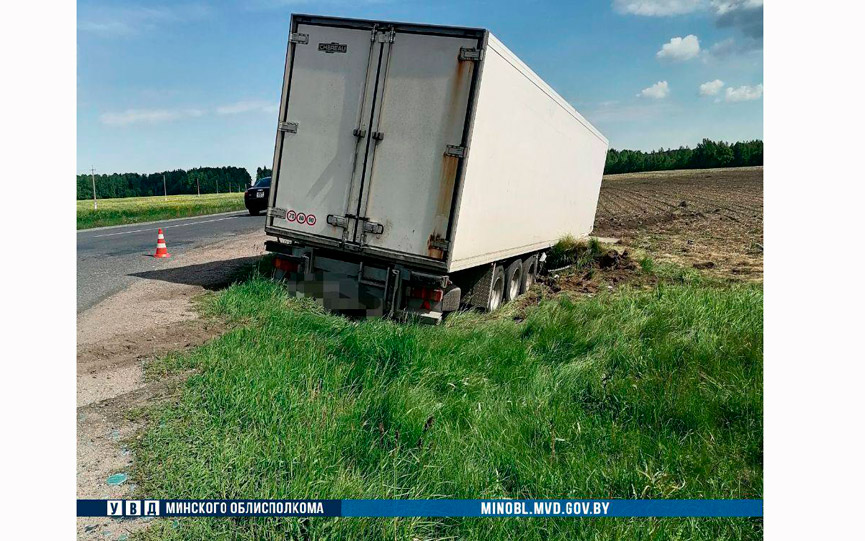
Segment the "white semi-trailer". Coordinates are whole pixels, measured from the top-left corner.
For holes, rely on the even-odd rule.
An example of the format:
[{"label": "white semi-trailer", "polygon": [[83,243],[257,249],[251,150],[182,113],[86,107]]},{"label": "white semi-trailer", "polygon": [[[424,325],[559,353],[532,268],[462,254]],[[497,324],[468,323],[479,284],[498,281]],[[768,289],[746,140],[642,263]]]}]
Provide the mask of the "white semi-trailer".
[{"label": "white semi-trailer", "polygon": [[607,139],[487,30],[301,15],[292,15],[265,232],[277,239],[266,244],[275,255],[276,273],[299,294],[321,298],[330,309],[361,310],[374,315],[411,315],[434,320],[464,304],[492,310],[523,292],[536,276],[544,252],[564,235],[587,236],[592,230],[608,143]]}]

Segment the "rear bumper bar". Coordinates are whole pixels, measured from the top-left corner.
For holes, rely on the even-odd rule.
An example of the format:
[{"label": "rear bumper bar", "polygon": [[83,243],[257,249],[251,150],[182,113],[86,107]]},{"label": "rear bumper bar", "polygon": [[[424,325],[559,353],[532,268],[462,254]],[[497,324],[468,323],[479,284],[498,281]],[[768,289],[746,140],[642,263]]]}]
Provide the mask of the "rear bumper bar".
[{"label": "rear bumper bar", "polygon": [[361,246],[351,243],[345,243],[337,239],[277,228],[266,224],[264,232],[268,235],[318,248],[325,248],[341,252],[350,255],[367,257],[395,264],[403,264],[433,272],[447,273],[447,263],[430,258],[383,249],[367,245]]}]

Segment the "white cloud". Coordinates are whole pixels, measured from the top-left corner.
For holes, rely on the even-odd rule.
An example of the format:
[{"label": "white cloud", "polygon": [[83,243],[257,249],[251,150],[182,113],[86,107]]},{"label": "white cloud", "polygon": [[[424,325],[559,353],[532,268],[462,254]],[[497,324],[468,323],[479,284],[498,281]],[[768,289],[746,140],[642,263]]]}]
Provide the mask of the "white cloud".
[{"label": "white cloud", "polygon": [[662,59],[668,59],[676,61],[685,61],[696,57],[700,52],[699,40],[695,35],[691,34],[684,37],[674,37],[667,43],[663,44],[661,49],[656,54],[657,58]]},{"label": "white cloud", "polygon": [[711,9],[715,17],[715,22],[718,27],[726,27],[737,28],[746,36],[753,39],[762,40],[763,36],[763,0],[711,0]]},{"label": "white cloud", "polygon": [[629,15],[662,17],[680,15],[697,12],[709,12],[717,27],[737,28],[748,38],[756,41],[755,46],[762,49],[763,29],[763,0],[613,0],[612,4],[615,11]]},{"label": "white cloud", "polygon": [[730,102],[736,102],[756,100],[761,98],[763,93],[763,84],[759,84],[754,86],[749,86],[745,85],[735,88],[726,88],[725,101]]},{"label": "white cloud", "polygon": [[763,6],[763,0],[712,0],[711,3],[713,8],[718,15],[723,15],[730,12],[738,10],[755,9]]},{"label": "white cloud", "polygon": [[198,109],[184,109],[180,110],[158,109],[128,109],[121,112],[111,112],[105,113],[100,116],[100,121],[104,124],[111,126],[119,126],[140,123],[154,124],[168,122],[181,118],[188,117],[197,117],[201,116],[205,113]]},{"label": "white cloud", "polygon": [[206,110],[191,108],[155,109],[129,109],[119,112],[106,112],[99,117],[101,123],[110,126],[123,126],[133,124],[156,124],[174,121],[178,119],[200,117],[206,115],[231,115],[247,113],[262,113],[275,114],[278,109],[278,103],[262,100],[242,100]]},{"label": "white cloud", "polygon": [[646,97],[656,99],[662,99],[667,97],[670,91],[667,81],[660,81],[655,84],[642,90],[636,97]]},{"label": "white cloud", "polygon": [[616,101],[607,101],[587,105],[584,111],[585,115],[591,122],[606,125],[624,123],[632,124],[633,123],[648,122],[667,115],[674,109],[670,102],[662,100],[654,100],[629,104]]},{"label": "white cloud", "polygon": [[613,0],[613,8],[620,13],[647,16],[664,16],[677,15],[689,13],[699,10],[705,3],[701,0]]},{"label": "white cloud", "polygon": [[707,82],[700,85],[699,90],[699,96],[713,96],[718,94],[723,87],[725,83],[719,79],[715,79],[717,80]]},{"label": "white cloud", "polygon": [[87,8],[79,9],[79,17],[78,30],[104,37],[122,37],[135,35],[143,32],[160,28],[167,24],[181,23],[204,19],[211,14],[211,8],[205,4],[189,3],[190,4],[142,5],[137,5],[117,7],[110,5],[100,6],[98,10],[91,12]]},{"label": "white cloud", "polygon": [[275,113],[278,109],[278,104],[267,101],[259,100],[247,100],[221,106],[216,108],[216,113],[220,115],[228,115],[252,112]]}]

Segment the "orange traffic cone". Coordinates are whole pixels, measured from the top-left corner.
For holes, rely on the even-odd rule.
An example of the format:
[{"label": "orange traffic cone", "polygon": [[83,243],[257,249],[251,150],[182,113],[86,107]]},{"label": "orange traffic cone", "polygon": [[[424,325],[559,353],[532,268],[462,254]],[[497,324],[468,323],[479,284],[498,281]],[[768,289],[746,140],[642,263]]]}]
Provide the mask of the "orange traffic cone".
[{"label": "orange traffic cone", "polygon": [[154,257],[161,258],[167,258],[172,256],[168,253],[162,229],[161,228],[158,230],[157,245],[156,252]]}]

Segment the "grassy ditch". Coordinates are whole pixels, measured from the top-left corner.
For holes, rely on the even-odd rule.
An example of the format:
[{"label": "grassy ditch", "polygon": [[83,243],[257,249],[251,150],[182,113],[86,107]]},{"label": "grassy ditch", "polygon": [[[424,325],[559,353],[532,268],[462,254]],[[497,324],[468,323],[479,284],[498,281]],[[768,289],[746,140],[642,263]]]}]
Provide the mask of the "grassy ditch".
[{"label": "grassy ditch", "polygon": [[188,195],[179,195],[166,197],[136,197],[98,200],[98,210],[93,210],[93,200],[77,200],[77,229],[127,224],[226,212],[244,209],[243,193],[224,193],[226,194]]},{"label": "grassy ditch", "polygon": [[[473,313],[454,314],[439,328],[374,320],[356,322],[323,313],[312,303],[289,299],[281,285],[255,277],[211,297],[209,310],[239,324],[235,330],[188,354],[169,356],[148,366],[149,377],[195,369],[177,403],[151,411],[149,426],[137,444],[135,478],[145,496],[168,498],[424,498],[612,497],[617,498],[762,498],[762,288],[754,285],[708,285],[696,280],[663,280],[649,291],[626,287],[579,300],[561,294],[525,310],[525,319]],[[762,521],[749,519],[286,519],[157,521],[144,537],[187,539],[211,538],[544,539],[656,538],[733,539],[762,537]]]}]

